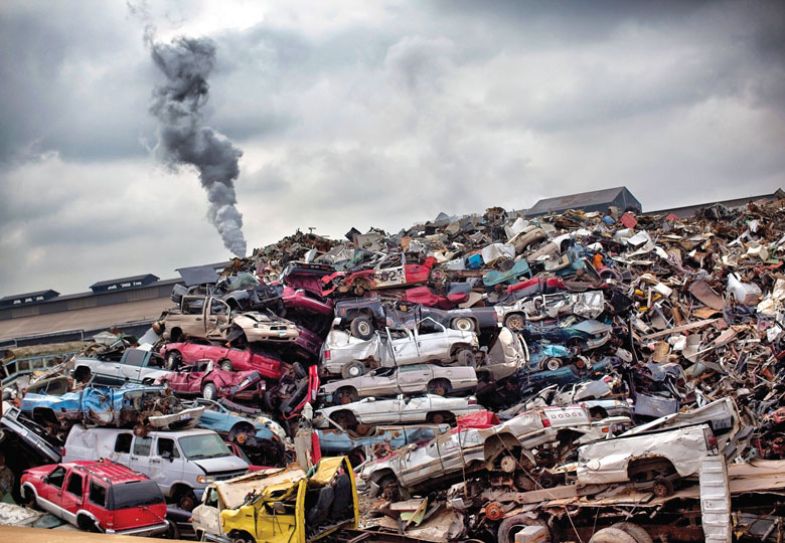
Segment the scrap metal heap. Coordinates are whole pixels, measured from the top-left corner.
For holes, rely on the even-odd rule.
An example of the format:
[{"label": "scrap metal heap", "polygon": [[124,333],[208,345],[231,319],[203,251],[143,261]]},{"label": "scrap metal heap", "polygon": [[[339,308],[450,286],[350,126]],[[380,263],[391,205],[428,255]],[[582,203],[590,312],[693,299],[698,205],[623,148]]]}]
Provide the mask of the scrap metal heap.
[{"label": "scrap metal heap", "polygon": [[[611,208],[605,213],[573,211],[529,220],[498,207],[475,216],[437,219],[391,235],[375,228],[364,234],[353,228],[342,242],[300,232],[231,262],[215,283],[174,287],[174,304],[143,338],[104,338],[64,364],[32,377],[4,362],[5,445],[32,448],[40,459],[8,463],[18,470],[59,461],[57,448],[83,438],[91,426],[134,427],[135,440],[195,426],[218,433],[231,451],[254,464],[284,466],[296,459],[305,470],[327,456],[347,456],[357,475],[363,531],[382,541],[387,533],[426,541],[574,541],[647,543],[651,541],[783,541],[785,534],[785,282],[785,199],[729,209],[719,205],[703,209],[696,217],[641,216]],[[229,509],[208,523],[204,507],[216,508],[207,490],[191,526],[199,536],[262,541],[264,530],[241,534]],[[327,522],[330,504],[308,500],[296,517],[306,523],[290,532],[302,538]],[[158,475],[146,471],[179,506],[193,508],[205,486],[173,494]],[[163,391],[165,401],[144,402],[145,410],[132,417],[134,391]],[[170,511],[172,526],[189,524]]]}]

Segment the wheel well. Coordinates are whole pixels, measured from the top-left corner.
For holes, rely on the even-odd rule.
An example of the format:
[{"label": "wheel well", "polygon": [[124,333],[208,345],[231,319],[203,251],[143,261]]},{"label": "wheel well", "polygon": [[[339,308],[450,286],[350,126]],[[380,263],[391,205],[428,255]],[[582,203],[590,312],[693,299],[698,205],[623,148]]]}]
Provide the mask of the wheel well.
[{"label": "wheel well", "polygon": [[660,456],[648,456],[650,457],[636,458],[632,459],[628,462],[627,471],[628,479],[633,482],[639,482],[653,480],[645,478],[648,474],[657,473],[663,475],[669,475],[677,472],[671,461],[667,458]]},{"label": "wheel well", "polygon": [[374,473],[371,478],[373,482],[378,483],[384,478],[390,476],[394,478],[397,483],[397,477],[392,469],[386,468]]},{"label": "wheel well", "polygon": [[460,343],[452,346],[450,353],[453,355],[462,350],[471,350],[471,346],[467,344]]},{"label": "wheel well", "polygon": [[182,495],[191,492],[192,494],[193,490],[189,485],[182,483],[177,483],[171,487],[170,492],[170,496],[175,499],[180,497]]},{"label": "wheel well", "polygon": [[353,392],[357,393],[358,391],[355,386],[349,385],[345,385],[340,387],[336,390],[336,393],[345,392],[349,392],[349,393]]},{"label": "wheel well", "polygon": [[484,447],[484,457],[486,462],[495,462],[498,457],[503,453],[509,451],[513,451],[522,447],[520,443],[512,434],[506,433],[494,435],[485,440]]},{"label": "wheel well", "polygon": [[174,340],[178,339],[182,337],[182,330],[178,327],[174,327],[176,328],[171,329],[170,334],[169,333],[170,338]]},{"label": "wheel well", "polygon": [[255,539],[250,533],[244,530],[231,530],[229,533],[230,539],[235,540],[240,539],[249,543],[254,543]]},{"label": "wheel well", "polygon": [[77,526],[81,529],[87,531],[93,524],[96,528],[100,528],[99,527],[95,519],[84,513],[78,513],[76,518]]}]

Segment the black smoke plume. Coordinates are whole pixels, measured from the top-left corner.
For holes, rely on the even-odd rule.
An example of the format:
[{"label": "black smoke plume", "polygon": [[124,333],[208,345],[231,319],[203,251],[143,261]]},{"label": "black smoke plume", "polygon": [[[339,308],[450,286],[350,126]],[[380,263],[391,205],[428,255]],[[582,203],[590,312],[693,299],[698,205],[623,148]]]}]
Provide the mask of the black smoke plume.
[{"label": "black smoke plume", "polygon": [[165,77],[165,81],[154,89],[150,111],[159,120],[158,139],[155,151],[161,161],[174,170],[183,165],[193,165],[198,171],[201,184],[207,193],[209,202],[208,217],[220,233],[226,248],[236,255],[245,257],[246,243],[242,230],[242,216],[236,207],[237,202],[234,185],[239,173],[238,160],[243,152],[232,145],[228,138],[205,124],[202,109],[208,98],[208,77],[215,66],[215,45],[210,39],[179,37],[168,44],[155,42],[151,32],[146,33],[146,40],[150,48],[153,61]]}]

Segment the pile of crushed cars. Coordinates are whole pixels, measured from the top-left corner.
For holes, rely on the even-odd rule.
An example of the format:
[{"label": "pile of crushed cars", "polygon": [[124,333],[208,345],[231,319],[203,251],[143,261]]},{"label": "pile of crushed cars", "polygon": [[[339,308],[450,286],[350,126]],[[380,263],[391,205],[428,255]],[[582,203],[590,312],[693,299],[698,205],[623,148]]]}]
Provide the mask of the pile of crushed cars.
[{"label": "pile of crushed cars", "polygon": [[[752,203],[741,209],[712,206],[691,217],[640,215],[611,208],[605,213],[568,212],[529,220],[496,207],[480,215],[439,219],[397,233],[350,231],[343,242],[301,232],[232,262],[217,279],[174,287],[173,305],[142,339],[106,334],[74,356],[32,377],[8,375],[4,380],[4,439],[33,450],[13,492],[19,503],[36,504],[83,529],[118,530],[56,501],[49,486],[68,486],[59,470],[102,474],[112,462],[156,483],[168,507],[168,532],[215,540],[252,541],[342,539],[523,542],[782,541],[785,536],[785,323],[785,200]],[[159,519],[137,533],[161,533]],[[257,519],[252,527],[243,526],[241,511]],[[84,495],[93,493],[84,474]]]}]

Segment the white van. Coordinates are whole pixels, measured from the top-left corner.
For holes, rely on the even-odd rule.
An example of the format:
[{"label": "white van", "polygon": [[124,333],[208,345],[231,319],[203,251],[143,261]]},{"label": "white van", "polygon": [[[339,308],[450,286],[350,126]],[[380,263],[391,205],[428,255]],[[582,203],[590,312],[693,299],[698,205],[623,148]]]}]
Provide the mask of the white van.
[{"label": "white van", "polygon": [[249,463],[233,455],[218,434],[211,430],[193,429],[178,431],[151,431],[145,436],[135,436],[132,430],[105,428],[87,428],[74,424],[66,440],[62,462],[108,458],[146,475],[157,483],[166,497],[176,502],[180,508],[190,511],[195,506],[206,486],[211,482],[229,479],[247,473]]}]

